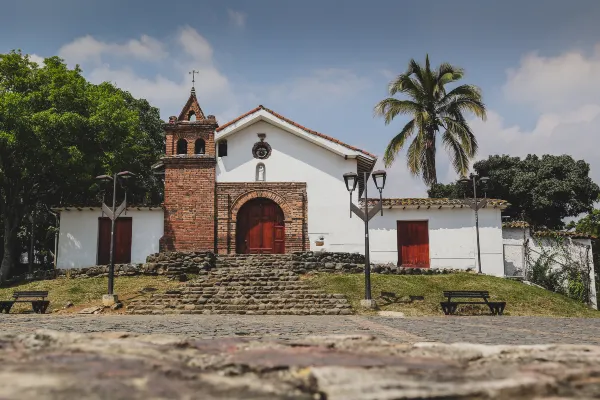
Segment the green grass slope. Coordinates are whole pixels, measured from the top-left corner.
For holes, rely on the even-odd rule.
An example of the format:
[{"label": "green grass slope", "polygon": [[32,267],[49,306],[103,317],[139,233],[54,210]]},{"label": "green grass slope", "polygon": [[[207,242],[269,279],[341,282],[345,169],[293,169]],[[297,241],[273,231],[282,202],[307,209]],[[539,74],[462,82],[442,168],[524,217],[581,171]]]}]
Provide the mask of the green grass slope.
[{"label": "green grass slope", "polygon": [[[37,281],[4,288],[0,288],[0,300],[10,300],[14,291],[49,291],[50,304],[47,313],[57,310],[64,312],[76,312],[82,308],[101,305],[102,295],[107,293],[108,283],[108,277],[94,277],[92,278],[60,278],[52,280]],[[114,286],[114,291],[122,302],[126,305],[129,300],[150,294],[143,290],[149,288],[155,293],[178,288],[182,283],[170,280],[163,276],[134,276],[132,277],[115,277]],[[26,303],[20,304],[16,303],[10,313],[31,312],[31,304]],[[67,302],[72,302],[74,306],[63,311],[62,310]],[[123,312],[122,308],[119,312]]]},{"label": "green grass slope", "polygon": [[[391,275],[371,274],[372,296],[376,301],[381,310],[402,312],[407,316],[444,316],[439,303],[445,299],[441,296],[444,290],[488,290],[492,300],[507,302],[504,315],[523,316],[586,317],[600,317],[600,312],[589,308],[585,305],[561,295],[542,289],[511,280],[483,275],[463,273],[443,275]],[[355,309],[359,310],[360,300],[364,298],[364,274],[319,274],[305,277],[315,286],[330,293],[343,293]],[[459,306],[458,314],[467,315],[490,315],[487,306],[464,306]],[[381,291],[395,293],[398,300],[390,302],[381,297]],[[424,296],[424,300],[417,300],[410,302],[405,297],[412,296]]]}]

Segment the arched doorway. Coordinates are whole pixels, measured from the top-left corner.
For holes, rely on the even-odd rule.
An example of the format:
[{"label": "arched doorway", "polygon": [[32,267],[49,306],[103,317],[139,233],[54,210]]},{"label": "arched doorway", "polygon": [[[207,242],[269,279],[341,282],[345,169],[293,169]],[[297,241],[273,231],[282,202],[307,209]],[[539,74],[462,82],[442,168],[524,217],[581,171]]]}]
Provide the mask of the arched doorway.
[{"label": "arched doorway", "polygon": [[285,238],[284,215],[282,209],[272,200],[265,198],[255,198],[244,204],[240,209],[237,216],[236,231],[236,252],[239,254],[281,254],[285,253]]}]

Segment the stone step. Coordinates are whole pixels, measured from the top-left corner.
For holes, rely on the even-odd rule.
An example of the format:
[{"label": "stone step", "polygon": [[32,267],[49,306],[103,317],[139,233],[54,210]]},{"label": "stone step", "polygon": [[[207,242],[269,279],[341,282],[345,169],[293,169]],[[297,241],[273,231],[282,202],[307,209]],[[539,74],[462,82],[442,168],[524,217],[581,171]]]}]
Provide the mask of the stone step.
[{"label": "stone step", "polygon": [[[325,315],[352,314],[352,308],[343,295],[329,294],[314,288],[302,280],[300,276],[295,270],[302,271],[310,257],[303,261],[294,261],[294,254],[283,255],[233,255],[217,256],[211,265],[200,268],[199,277],[180,288],[163,294],[151,294],[148,298],[135,300],[128,305],[127,312],[135,314],[260,314],[281,315],[286,314],[299,315],[314,314]],[[194,256],[205,261],[209,256],[204,257],[199,253]],[[171,254],[162,256],[172,261],[175,256]],[[194,259],[187,255],[182,255],[186,262]],[[177,269],[178,265],[172,263],[172,268]],[[155,257],[160,262],[161,255]]]}]

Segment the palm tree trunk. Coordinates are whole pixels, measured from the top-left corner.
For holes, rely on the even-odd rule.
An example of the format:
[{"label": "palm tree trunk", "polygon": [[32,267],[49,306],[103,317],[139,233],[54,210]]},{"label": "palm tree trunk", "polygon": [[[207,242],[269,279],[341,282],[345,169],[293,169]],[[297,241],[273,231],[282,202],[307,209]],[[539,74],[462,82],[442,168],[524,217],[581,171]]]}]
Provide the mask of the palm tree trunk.
[{"label": "palm tree trunk", "polygon": [[427,136],[427,143],[425,153],[425,159],[426,163],[424,171],[423,171],[426,178],[426,182],[430,187],[437,183],[436,160],[435,161],[436,151],[436,137],[434,129],[429,129]]}]

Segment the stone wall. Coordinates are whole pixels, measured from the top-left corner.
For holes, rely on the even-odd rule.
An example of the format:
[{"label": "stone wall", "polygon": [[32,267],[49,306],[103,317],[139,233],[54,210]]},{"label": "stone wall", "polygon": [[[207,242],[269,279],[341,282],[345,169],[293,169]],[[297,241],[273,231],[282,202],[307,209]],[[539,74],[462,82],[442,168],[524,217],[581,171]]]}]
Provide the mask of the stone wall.
[{"label": "stone wall", "polygon": [[197,274],[204,270],[209,270],[215,267],[216,256],[211,252],[164,252],[148,256],[147,263],[143,265],[150,270],[155,270],[167,275],[175,275],[187,273]]},{"label": "stone wall", "polygon": [[[177,276],[184,274],[203,274],[207,271],[225,264],[246,265],[269,268],[274,266],[288,269],[298,274],[323,273],[364,273],[364,256],[357,253],[309,252],[297,252],[289,254],[273,255],[221,255],[217,256],[211,252],[163,252],[148,256],[146,264],[115,264],[115,276],[160,275]],[[84,278],[108,276],[108,266],[91,266],[84,268],[63,269],[51,270],[38,270],[31,276],[24,275],[13,277],[3,285],[7,286],[22,282],[53,279],[57,277]],[[391,264],[372,264],[371,269],[372,273],[402,275],[430,275],[469,272],[473,270],[449,269],[436,269],[404,268]]]}]

